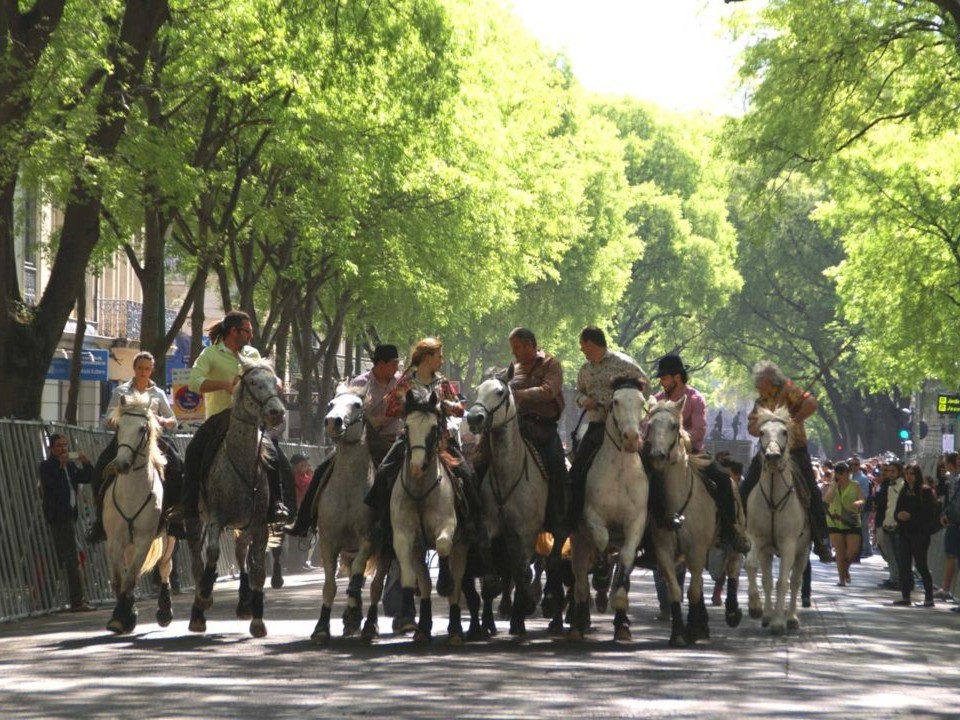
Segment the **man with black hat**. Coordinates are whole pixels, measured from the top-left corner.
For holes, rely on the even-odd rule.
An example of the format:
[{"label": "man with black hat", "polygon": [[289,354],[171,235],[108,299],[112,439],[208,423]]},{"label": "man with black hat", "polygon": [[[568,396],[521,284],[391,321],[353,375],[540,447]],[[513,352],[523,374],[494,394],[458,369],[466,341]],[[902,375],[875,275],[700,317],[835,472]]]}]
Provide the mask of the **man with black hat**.
[{"label": "man with black hat", "polygon": [[[657,401],[669,400],[675,402],[683,401],[682,416],[684,430],[689,434],[693,453],[705,455],[704,440],[706,433],[706,405],[704,397],[695,389],[687,384],[689,369],[677,354],[667,354],[659,359],[655,375],[659,379],[662,390],[655,395]],[[721,529],[721,542],[728,545],[738,552],[747,553],[751,543],[737,523],[736,509],[729,474],[714,460],[705,470],[705,474],[712,483],[712,493],[719,510]],[[650,503],[652,516],[661,518],[665,504],[660,483],[651,483]],[[682,517],[675,516],[665,520],[667,526],[678,527],[683,521]]]},{"label": "man with black hat", "polygon": [[[349,384],[349,388],[364,392],[364,421],[366,425],[366,439],[374,467],[378,466],[394,443],[400,431],[401,421],[399,417],[386,416],[386,397],[394,388],[399,378],[399,354],[396,345],[384,344],[375,347],[372,357],[373,365],[372,369],[355,377]],[[295,523],[285,529],[288,534],[301,537],[306,536],[315,524],[313,505],[319,488],[331,465],[333,452],[318,467],[299,507]]]}]

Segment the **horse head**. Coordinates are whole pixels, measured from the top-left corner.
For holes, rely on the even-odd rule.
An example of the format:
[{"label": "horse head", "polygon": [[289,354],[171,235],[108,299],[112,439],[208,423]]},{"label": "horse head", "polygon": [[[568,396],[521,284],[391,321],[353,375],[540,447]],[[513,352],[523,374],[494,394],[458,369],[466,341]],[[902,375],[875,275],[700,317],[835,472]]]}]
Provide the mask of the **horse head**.
[{"label": "horse head", "polygon": [[350,428],[360,425],[364,418],[364,407],[362,397],[348,388],[341,387],[333,399],[328,403],[327,412],[324,419],[325,429],[328,436],[333,440],[342,439]]},{"label": "horse head", "polygon": [[279,395],[279,381],[270,365],[266,361],[242,362],[240,379],[234,390],[234,414],[239,415],[241,420],[255,424],[263,423],[266,427],[274,427],[283,422],[285,415],[285,407]]},{"label": "horse head", "polygon": [[507,422],[515,418],[517,413],[510,415],[509,411],[512,404],[512,393],[503,375],[494,375],[485,380],[476,388],[477,398],[466,413],[466,418],[470,431],[475,434],[502,426]]},{"label": "horse head", "polygon": [[425,399],[423,393],[411,389],[406,393],[405,402],[407,449],[410,476],[415,479],[420,478],[437,456],[442,436],[441,430],[443,419],[438,397],[435,391],[430,393],[429,397]]},{"label": "horse head", "polygon": [[641,440],[640,427],[645,415],[645,400],[640,382],[634,378],[615,378],[612,382],[613,395],[608,413],[608,419],[617,432],[622,452],[635,453],[639,451]]},{"label": "horse head", "polygon": [[689,437],[682,425],[682,412],[685,401],[685,396],[680,401],[660,400],[652,400],[649,410],[649,417],[646,434],[646,444],[648,456],[656,464],[661,464],[674,457],[689,444]]},{"label": "horse head", "polygon": [[160,432],[159,422],[156,416],[157,401],[147,393],[134,391],[120,395],[119,402],[111,418],[111,422],[116,428],[117,454],[111,464],[118,474],[126,474],[135,466],[138,458],[142,458],[144,464],[151,460],[160,466],[166,462],[157,446],[157,438]]},{"label": "horse head", "polygon": [[757,409],[757,426],[759,433],[759,446],[764,458],[764,462],[778,463],[787,453],[794,425],[787,408],[782,406],[773,411],[762,408]]}]

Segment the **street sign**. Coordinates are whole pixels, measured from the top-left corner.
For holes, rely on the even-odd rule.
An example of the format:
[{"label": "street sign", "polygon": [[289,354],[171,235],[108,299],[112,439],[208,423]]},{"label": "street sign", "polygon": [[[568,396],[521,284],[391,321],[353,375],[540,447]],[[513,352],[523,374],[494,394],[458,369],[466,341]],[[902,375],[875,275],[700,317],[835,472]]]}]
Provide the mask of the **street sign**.
[{"label": "street sign", "polygon": [[[81,356],[80,381],[97,381],[106,382],[108,378],[108,350],[83,350]],[[70,371],[71,359],[64,357],[53,357],[45,379],[52,380],[67,381],[70,377]]]},{"label": "street sign", "polygon": [[202,395],[193,392],[188,388],[190,368],[179,368],[172,371],[173,393],[173,409],[178,421],[201,420],[205,419],[205,410]]},{"label": "street sign", "polygon": [[960,395],[954,394],[940,393],[937,397],[937,413],[942,414],[953,415],[960,414]]}]

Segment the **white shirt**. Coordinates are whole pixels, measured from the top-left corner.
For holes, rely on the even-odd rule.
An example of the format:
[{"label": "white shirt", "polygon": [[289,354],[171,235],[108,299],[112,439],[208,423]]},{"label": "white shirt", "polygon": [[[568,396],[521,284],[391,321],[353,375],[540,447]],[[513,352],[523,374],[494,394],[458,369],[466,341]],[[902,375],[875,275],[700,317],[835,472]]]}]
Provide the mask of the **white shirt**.
[{"label": "white shirt", "polygon": [[905,483],[904,477],[899,477],[888,485],[886,510],[882,525],[885,530],[890,531],[896,530],[897,526],[895,513],[899,495]]}]

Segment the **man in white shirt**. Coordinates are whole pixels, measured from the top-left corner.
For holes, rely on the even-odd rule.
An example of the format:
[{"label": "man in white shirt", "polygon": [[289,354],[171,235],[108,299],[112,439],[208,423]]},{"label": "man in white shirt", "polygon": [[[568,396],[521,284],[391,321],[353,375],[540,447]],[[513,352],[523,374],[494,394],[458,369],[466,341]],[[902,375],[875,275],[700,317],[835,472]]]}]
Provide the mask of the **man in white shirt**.
[{"label": "man in white shirt", "polygon": [[879,585],[887,589],[900,589],[897,556],[898,531],[895,510],[899,495],[904,485],[903,464],[898,459],[883,465],[880,488],[877,494],[876,507],[877,541],[883,557],[887,560],[889,577]]}]

